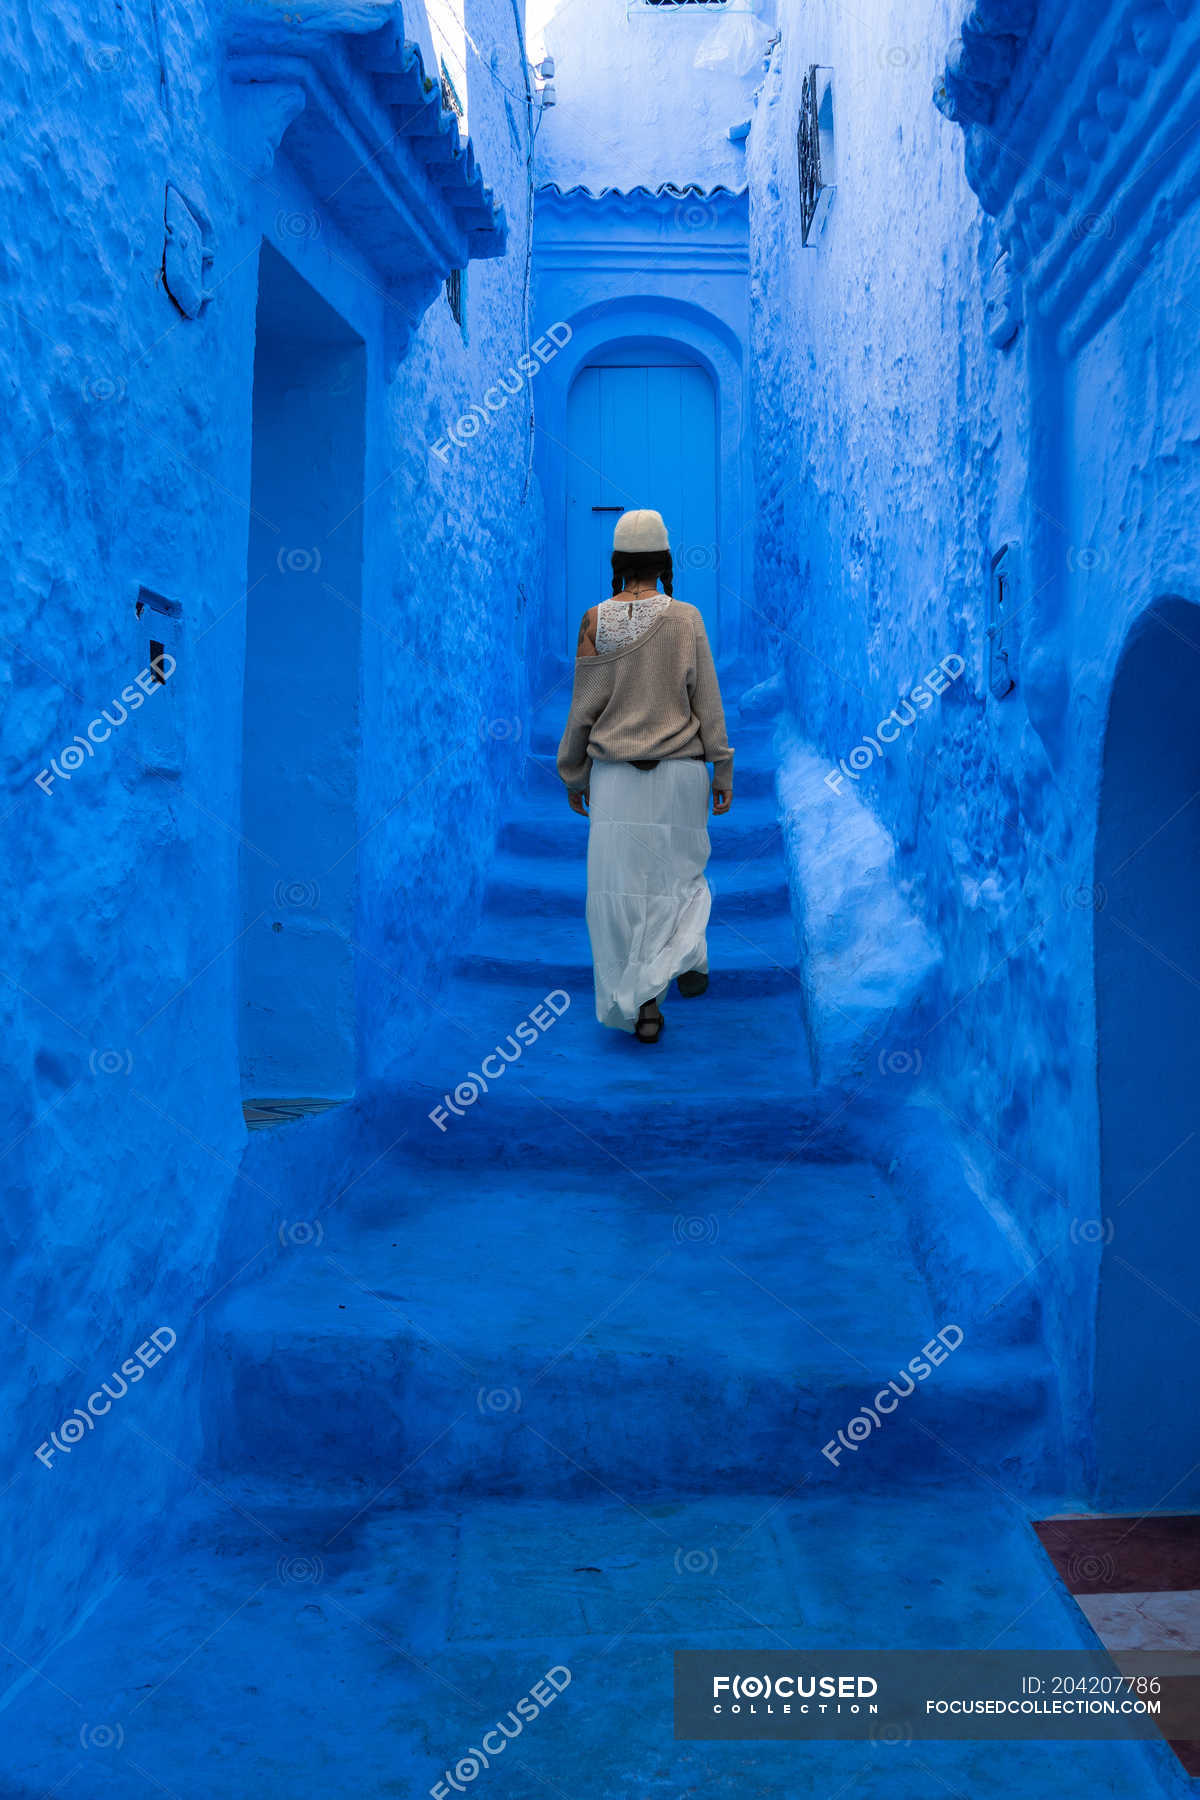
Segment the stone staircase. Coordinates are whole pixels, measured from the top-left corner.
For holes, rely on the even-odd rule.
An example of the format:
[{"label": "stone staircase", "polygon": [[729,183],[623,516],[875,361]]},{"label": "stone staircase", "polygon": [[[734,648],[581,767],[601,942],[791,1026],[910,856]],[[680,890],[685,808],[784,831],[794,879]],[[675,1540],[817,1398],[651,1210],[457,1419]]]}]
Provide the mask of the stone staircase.
[{"label": "stone staircase", "polygon": [[[551,1666],[570,1669],[571,1684],[494,1767],[461,1775],[459,1786],[518,1798],[792,1800],[797,1793],[928,1800],[929,1793],[1133,1800],[1184,1790],[1165,1746],[674,1742],[671,1653],[678,1647],[1092,1647],[1087,1628],[1030,1531],[1018,1482],[1049,1405],[1049,1377],[1036,1341],[963,1343],[836,1460],[823,1451],[950,1321],[937,1315],[891,1184],[810,1080],[767,733],[740,728],[734,812],[714,821],[709,994],[664,1002],[668,1028],[653,1048],[595,1025],[583,905],[586,823],[569,811],[552,767],[553,721],[534,734],[523,793],[503,829],[480,931],[444,992],[408,1080],[375,1102],[381,1146],[394,1144],[259,1276],[252,1268],[207,1307],[211,1462],[163,1543],[26,1689],[22,1732],[10,1735],[0,1800],[49,1792],[271,1800],[429,1794]],[[570,1000],[501,1076],[438,1125],[428,1116],[556,989]],[[119,1740],[87,1744],[89,1721],[121,1728]]]}]

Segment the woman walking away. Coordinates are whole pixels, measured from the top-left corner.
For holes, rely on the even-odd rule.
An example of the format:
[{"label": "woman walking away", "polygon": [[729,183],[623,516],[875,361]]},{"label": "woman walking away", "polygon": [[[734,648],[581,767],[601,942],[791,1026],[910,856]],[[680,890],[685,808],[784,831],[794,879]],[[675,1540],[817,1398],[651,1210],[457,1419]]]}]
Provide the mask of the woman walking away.
[{"label": "woman walking away", "polygon": [[704,874],[710,848],[707,826],[709,784],[705,763],[713,763],[712,811],[723,815],[732,802],[732,760],[714,664],[700,612],[672,597],[673,573],[667,530],[658,511],[627,511],[617,523],[612,549],[613,597],[587,610],[580,625],[570,712],[558,751],[557,766],[573,810],[590,818],[586,915],[593,957],[597,1016],[601,1024],[634,1033],[642,1043],[656,1043],[665,1024],[659,1004],[674,978],[683,996],[699,996],[708,986],[706,930],[712,900]]}]

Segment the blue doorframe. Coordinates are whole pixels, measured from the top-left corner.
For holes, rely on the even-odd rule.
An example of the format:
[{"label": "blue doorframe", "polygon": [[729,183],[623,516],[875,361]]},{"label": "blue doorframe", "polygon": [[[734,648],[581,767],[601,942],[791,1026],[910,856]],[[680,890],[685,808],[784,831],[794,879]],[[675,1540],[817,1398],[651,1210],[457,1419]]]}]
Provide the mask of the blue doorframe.
[{"label": "blue doorframe", "polygon": [[[688,302],[613,299],[573,312],[565,307],[560,314],[572,334],[561,353],[539,375],[535,389],[536,467],[546,506],[546,589],[533,651],[531,678],[539,692],[557,691],[570,677],[579,618],[585,607],[610,591],[611,513],[606,541],[598,536],[587,558],[584,594],[573,593],[568,581],[568,468],[572,461],[569,401],[578,376],[588,367],[694,365],[711,383],[715,421],[717,556],[713,573],[718,596],[716,633],[709,632],[718,666],[745,687],[764,673],[742,653],[747,630],[745,597],[752,594],[753,532],[750,528],[753,487],[748,433],[744,418],[741,344],[721,320]],[[681,597],[693,598],[692,570],[676,555],[676,587]]]},{"label": "blue doorframe", "polygon": [[610,591],[609,561],[613,528],[623,510],[652,506],[663,514],[671,539],[677,596],[700,608],[712,643],[719,642],[719,533],[715,393],[707,371],[681,354],[633,346],[597,358],[578,372],[569,394],[566,457],[566,567],[569,610],[567,652],[572,653],[577,615]]}]

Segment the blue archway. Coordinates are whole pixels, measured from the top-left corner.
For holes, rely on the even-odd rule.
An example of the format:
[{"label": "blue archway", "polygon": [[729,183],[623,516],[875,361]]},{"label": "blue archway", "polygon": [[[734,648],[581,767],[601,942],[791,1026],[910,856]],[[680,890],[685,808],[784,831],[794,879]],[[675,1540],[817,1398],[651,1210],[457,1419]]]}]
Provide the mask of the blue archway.
[{"label": "blue archway", "polygon": [[[581,371],[654,347],[656,354],[702,371],[711,383],[714,409],[716,479],[714,568],[718,621],[713,650],[726,660],[738,652],[741,636],[740,601],[749,588],[751,565],[749,435],[745,428],[742,353],[737,337],[722,320],[695,304],[647,296],[639,298],[622,297],[597,303],[566,317],[572,333],[560,356],[545,371],[537,395],[539,475],[546,501],[548,570],[552,584],[545,616],[547,673],[562,665],[566,645],[588,596],[579,603],[555,577],[567,567],[568,459],[570,455],[570,397]],[[705,546],[698,541],[692,550],[700,561]]]},{"label": "blue archway", "polygon": [[721,605],[715,387],[709,371],[677,344],[659,339],[633,339],[598,350],[578,372],[568,393],[566,475],[566,562],[568,598],[581,610],[594,586],[597,599],[607,593],[607,566],[613,524],[623,510],[649,505],[662,513],[670,532],[676,574],[675,593],[700,608],[712,642],[719,642]]}]

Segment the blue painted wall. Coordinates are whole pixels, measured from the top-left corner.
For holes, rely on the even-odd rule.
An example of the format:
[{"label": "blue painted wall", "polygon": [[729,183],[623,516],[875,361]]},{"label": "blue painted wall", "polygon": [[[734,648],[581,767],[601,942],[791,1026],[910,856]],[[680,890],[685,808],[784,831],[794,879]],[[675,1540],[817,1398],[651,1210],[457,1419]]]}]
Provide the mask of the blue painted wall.
[{"label": "blue painted wall", "polygon": [[[995,219],[967,184],[962,134],[929,106],[963,8],[880,9],[868,22],[821,3],[787,25],[757,105],[750,141],[753,351],[761,652],[776,674],[763,702],[782,717],[795,902],[807,953],[807,1016],[822,1078],[879,1110],[897,1098],[948,1153],[934,1170],[896,1153],[933,1278],[956,1282],[981,1330],[1021,1305],[1041,1320],[1061,1375],[1063,1452],[1048,1437],[1042,1474],[1061,1496],[1130,1506],[1195,1503],[1197,1446],[1170,1395],[1197,1347],[1187,1294],[1195,1264],[1183,1124],[1194,1111],[1192,991],[1200,972],[1180,896],[1196,885],[1194,834],[1115,875],[1115,849],[1163,828],[1189,773],[1189,671],[1197,645],[1197,350],[1191,319],[1174,313],[1175,296],[1194,287],[1200,243],[1192,76],[1197,8],[1177,5],[1169,28],[1077,6],[1045,9],[1026,45],[1030,8],[989,8],[993,43],[971,18],[966,167]],[[805,73],[812,64],[832,69],[837,184],[810,246],[803,245],[795,141]],[[987,630],[991,561],[1007,543],[1016,580],[1005,638],[1017,684],[1004,700],[990,693]],[[1132,629],[1170,639],[1178,676],[1155,663],[1155,704],[1133,679],[1114,700],[1114,678]]]},{"label": "blue painted wall", "polygon": [[[224,10],[114,8],[101,20],[56,3],[0,21],[14,177],[0,201],[5,277],[6,479],[0,487],[6,723],[2,1146],[8,1255],[3,1392],[15,1473],[6,1501],[2,1578],[41,1567],[54,1607],[30,1606],[11,1634],[23,1656],[59,1636],[91,1606],[185,1483],[199,1455],[205,1295],[272,1238],[281,1189],[243,1172],[241,1003],[305,1007],[332,971],[340,984],[317,1066],[289,1071],[307,1087],[380,1077],[420,1032],[432,983],[474,913],[495,823],[523,752],[525,634],[539,587],[541,527],[526,408],[512,403],[447,455],[433,448],[493,383],[497,350],[523,340],[529,183],[524,68],[511,6],[471,5],[468,26],[489,60],[472,59],[471,125],[475,154],[511,222],[508,256],[470,266],[461,327],[440,291],[379,272],[402,223],[377,236],[369,210],[338,212],[296,172],[316,126],[285,88],[237,88],[226,79]],[[264,343],[259,400],[287,411],[255,444],[255,323],[261,241],[310,287],[343,341],[307,401],[278,377],[289,354],[298,377],[308,350]],[[163,284],[166,183],[185,197],[212,257],[196,274],[212,296],[194,318],[181,313]],[[34,1452],[156,1328],[177,1341],[77,1444],[40,1462]],[[357,36],[399,17],[386,5],[304,9],[302,59],[326,36],[352,71]],[[293,455],[312,458],[308,507],[276,506],[272,485],[294,427]],[[301,830],[313,802],[314,732],[337,742],[324,825]],[[240,869],[253,870],[262,953],[248,982]],[[253,1087],[288,1047],[283,1013],[250,1056]],[[126,688],[141,697],[99,742],[86,733]],[[359,503],[365,558],[356,579],[341,501]],[[304,944],[317,937],[328,959],[301,994]],[[176,663],[165,684],[148,671],[154,640]],[[243,807],[244,742],[258,769]],[[248,558],[268,573],[248,594]]]},{"label": "blue painted wall", "polygon": [[528,8],[531,55],[553,57],[557,105],[546,113],[538,131],[538,159],[544,178],[566,189],[580,184],[594,191],[694,182],[738,188],[745,180],[742,142],[728,134],[749,117],[754,91],[762,77],[762,55],[776,28],[777,0],[760,0],[755,14],[739,9],[723,16],[704,6],[665,7],[634,0],[594,0],[584,8],[563,0],[532,0]]}]

